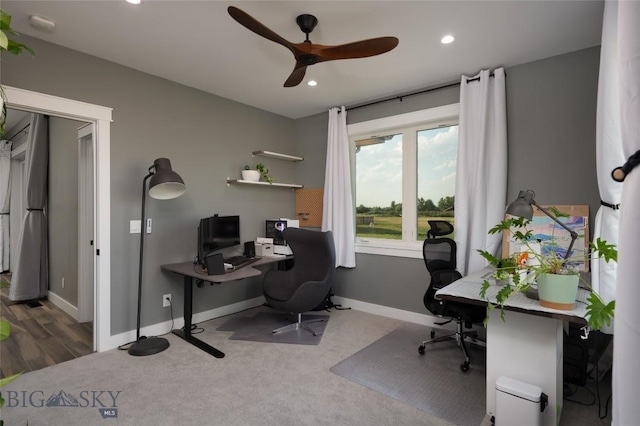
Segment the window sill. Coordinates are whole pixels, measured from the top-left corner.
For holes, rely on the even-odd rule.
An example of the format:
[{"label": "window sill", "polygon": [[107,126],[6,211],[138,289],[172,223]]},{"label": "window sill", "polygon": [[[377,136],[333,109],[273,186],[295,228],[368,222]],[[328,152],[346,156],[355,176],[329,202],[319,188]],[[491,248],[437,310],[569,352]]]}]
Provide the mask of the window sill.
[{"label": "window sill", "polygon": [[358,253],[400,257],[422,259],[422,243],[418,242],[410,243],[398,241],[390,241],[371,239],[357,239],[355,246],[355,252]]}]

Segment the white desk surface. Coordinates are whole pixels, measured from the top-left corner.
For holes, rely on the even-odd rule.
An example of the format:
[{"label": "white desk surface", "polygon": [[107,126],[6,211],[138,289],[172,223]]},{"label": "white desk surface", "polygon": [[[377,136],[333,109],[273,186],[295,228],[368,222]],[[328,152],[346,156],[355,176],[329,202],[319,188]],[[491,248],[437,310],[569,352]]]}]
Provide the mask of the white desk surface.
[{"label": "white desk surface", "polygon": [[[490,301],[496,303],[496,295],[503,286],[495,285],[495,280],[491,277],[492,269],[488,267],[464,277],[441,289],[436,292],[436,298],[441,299],[458,301],[473,304],[486,304],[486,300],[483,300],[480,296],[480,292],[484,279],[488,280],[492,285],[487,289],[486,294]],[[586,306],[586,299],[588,298],[589,292],[583,288],[579,288],[574,309],[570,311],[553,309],[541,306],[537,300],[531,299],[520,293],[513,295],[505,304],[505,310],[510,310],[537,315],[544,316],[585,324]],[[500,315],[495,310],[493,314]]]}]

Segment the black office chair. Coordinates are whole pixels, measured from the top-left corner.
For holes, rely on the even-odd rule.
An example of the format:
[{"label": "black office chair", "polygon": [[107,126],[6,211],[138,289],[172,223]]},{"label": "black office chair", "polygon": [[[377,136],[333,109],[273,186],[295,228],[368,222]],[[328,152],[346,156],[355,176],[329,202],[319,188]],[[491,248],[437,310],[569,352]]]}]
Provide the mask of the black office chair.
[{"label": "black office chair", "polygon": [[467,342],[485,346],[484,342],[477,339],[477,332],[464,329],[470,329],[474,323],[482,323],[486,315],[486,307],[448,301],[438,300],[434,296],[438,290],[461,278],[461,274],[456,269],[456,242],[449,238],[427,238],[423,244],[423,257],[426,267],[430,274],[431,280],[423,299],[425,307],[435,315],[449,320],[435,324],[443,325],[455,320],[457,324],[456,332],[435,338],[435,330],[431,330],[431,339],[423,341],[418,349],[420,354],[425,355],[426,344],[455,339],[462,350],[464,357],[464,362],[459,366],[464,373],[470,370],[470,357],[466,346]]},{"label": "black office chair", "polygon": [[263,283],[263,292],[268,305],[274,308],[285,312],[297,314],[297,322],[274,330],[273,333],[302,328],[316,336],[316,333],[308,324],[327,320],[321,319],[302,321],[302,313],[310,311],[316,307],[326,298],[333,284],[336,257],[333,237],[331,231],[322,232],[296,228],[286,228],[283,232],[283,236],[292,250],[294,257],[294,264],[288,271],[272,270],[265,273]]},{"label": "black office chair", "polygon": [[454,231],[454,227],[450,222],[443,220],[428,220],[430,228],[427,233],[427,238],[431,238],[442,237],[452,234]]}]

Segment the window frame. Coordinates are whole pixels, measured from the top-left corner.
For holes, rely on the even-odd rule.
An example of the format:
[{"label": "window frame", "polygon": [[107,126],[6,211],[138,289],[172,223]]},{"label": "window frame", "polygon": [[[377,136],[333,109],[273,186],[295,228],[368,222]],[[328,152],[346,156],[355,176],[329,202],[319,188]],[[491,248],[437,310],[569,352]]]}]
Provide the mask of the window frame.
[{"label": "window frame", "polygon": [[434,128],[446,125],[459,125],[459,103],[446,105],[352,124],[347,126],[351,157],[351,176],[354,189],[353,194],[354,219],[355,223],[356,192],[355,183],[356,179],[355,156],[356,148],[355,143],[356,139],[383,135],[391,133],[403,133],[402,173],[403,177],[402,192],[402,240],[356,237],[355,248],[356,253],[360,253],[413,258],[422,258],[422,242],[416,240],[417,226],[417,132],[429,128]]}]

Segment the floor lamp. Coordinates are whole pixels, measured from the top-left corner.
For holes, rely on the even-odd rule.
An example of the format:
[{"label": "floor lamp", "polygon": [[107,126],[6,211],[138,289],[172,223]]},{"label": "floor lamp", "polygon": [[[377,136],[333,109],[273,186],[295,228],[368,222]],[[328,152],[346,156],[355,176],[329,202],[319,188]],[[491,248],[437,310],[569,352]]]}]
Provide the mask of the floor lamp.
[{"label": "floor lamp", "polygon": [[135,356],[143,356],[152,355],[163,351],[169,347],[169,343],[167,339],[156,337],[150,337],[140,336],[141,311],[143,264],[143,256],[145,229],[146,218],[145,215],[145,204],[147,189],[147,180],[151,179],[149,185],[149,194],[152,198],[165,200],[175,198],[181,195],[185,192],[185,186],[184,182],[180,176],[172,170],[170,160],[166,158],[159,158],[155,160],[153,165],[149,167],[149,173],[143,178],[142,193],[141,230],[140,245],[139,276],[138,284],[137,329],[136,340],[128,349],[129,354]]}]

